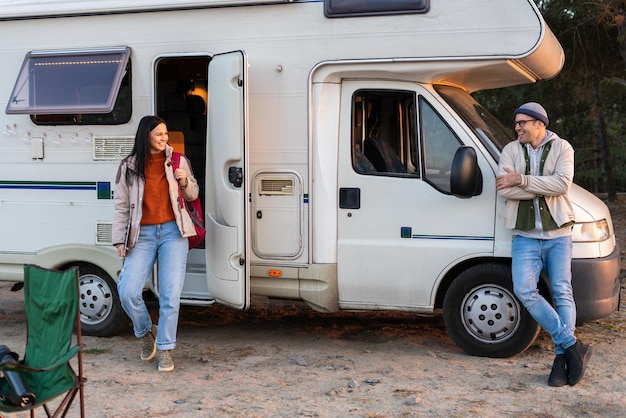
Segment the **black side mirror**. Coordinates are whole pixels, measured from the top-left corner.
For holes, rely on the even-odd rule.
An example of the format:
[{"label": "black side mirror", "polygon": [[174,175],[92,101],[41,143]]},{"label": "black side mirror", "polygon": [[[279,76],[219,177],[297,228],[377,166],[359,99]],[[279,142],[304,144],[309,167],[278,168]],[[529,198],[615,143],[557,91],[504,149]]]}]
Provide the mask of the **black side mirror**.
[{"label": "black side mirror", "polygon": [[450,186],[452,194],[460,198],[468,198],[482,194],[482,174],[478,165],[476,152],[474,148],[466,146],[462,146],[457,149],[453,160],[451,169]]}]

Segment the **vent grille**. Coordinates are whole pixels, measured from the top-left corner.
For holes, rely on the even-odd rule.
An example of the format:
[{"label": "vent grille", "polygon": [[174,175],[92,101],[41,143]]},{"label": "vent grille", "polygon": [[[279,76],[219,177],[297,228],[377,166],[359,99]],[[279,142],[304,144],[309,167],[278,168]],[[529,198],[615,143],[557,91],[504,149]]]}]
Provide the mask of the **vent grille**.
[{"label": "vent grille", "polygon": [[96,245],[112,245],[112,222],[98,221],[96,224]]},{"label": "vent grille", "polygon": [[274,178],[272,179],[262,179],[260,183],[260,188],[259,195],[294,195],[294,183],[293,179],[287,178]]},{"label": "vent grille", "polygon": [[129,155],[132,150],[134,142],[134,137],[95,137],[93,140],[93,156],[94,160],[120,160]]}]

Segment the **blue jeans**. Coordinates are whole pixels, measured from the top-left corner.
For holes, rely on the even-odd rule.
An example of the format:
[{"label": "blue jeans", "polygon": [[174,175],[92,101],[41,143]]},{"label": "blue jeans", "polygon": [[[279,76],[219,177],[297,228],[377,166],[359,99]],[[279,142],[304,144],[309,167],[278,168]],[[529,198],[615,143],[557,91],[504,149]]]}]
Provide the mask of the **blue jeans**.
[{"label": "blue jeans", "polygon": [[[573,345],[576,341],[574,334],[576,319],[576,310],[571,283],[571,269],[572,241],[571,236],[562,237],[548,240],[527,238],[517,235],[512,240],[512,271],[514,292],[523,305],[542,328],[551,335],[554,345],[556,354],[563,354],[567,348]],[[549,278],[550,290],[554,306],[550,305],[539,293],[537,286],[541,272],[544,267]]]},{"label": "blue jeans", "polygon": [[175,220],[167,223],[156,225],[142,225],[137,243],[130,251],[124,263],[118,282],[118,291],[122,307],[132,321],[134,334],[138,339],[147,334],[152,326],[152,321],[142,296],[143,288],[152,271],[155,262],[158,258],[158,277],[159,317],[156,341],[158,350],[169,350],[175,348],[179,313],[180,299],[185,277],[188,248],[188,239],[182,237]]}]

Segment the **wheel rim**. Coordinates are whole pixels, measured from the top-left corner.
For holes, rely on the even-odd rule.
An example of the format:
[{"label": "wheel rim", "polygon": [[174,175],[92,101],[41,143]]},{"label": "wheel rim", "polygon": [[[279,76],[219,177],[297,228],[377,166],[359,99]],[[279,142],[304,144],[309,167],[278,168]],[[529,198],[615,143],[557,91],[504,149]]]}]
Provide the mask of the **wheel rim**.
[{"label": "wheel rim", "polygon": [[500,343],[514,336],[520,325],[521,320],[520,315],[521,309],[518,301],[508,289],[493,285],[475,287],[469,292],[463,300],[461,307],[461,316],[464,327],[474,338],[485,343]]},{"label": "wheel rim", "polygon": [[96,275],[88,274],[80,277],[80,310],[82,323],[91,325],[98,324],[104,321],[111,311],[113,306],[113,298],[111,290],[107,282],[102,278]]}]

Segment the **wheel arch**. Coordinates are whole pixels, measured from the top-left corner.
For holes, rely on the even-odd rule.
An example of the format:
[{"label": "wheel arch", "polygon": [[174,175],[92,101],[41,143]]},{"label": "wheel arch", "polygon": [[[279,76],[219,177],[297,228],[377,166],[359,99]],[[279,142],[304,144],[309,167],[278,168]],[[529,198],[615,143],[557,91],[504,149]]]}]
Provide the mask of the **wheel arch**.
[{"label": "wheel arch", "polygon": [[65,269],[69,267],[81,264],[90,264],[103,270],[116,282],[122,267],[122,259],[118,256],[113,247],[109,248],[107,247],[80,245],[64,244],[43,249],[37,252],[36,264],[42,267],[53,269]]},{"label": "wheel arch", "polygon": [[[482,264],[499,264],[510,267],[511,265],[511,258],[501,257],[492,258],[486,257],[482,257],[465,260],[455,266],[448,271],[440,282],[436,292],[434,309],[442,309],[445,295],[453,281],[458,277],[460,273],[472,267]],[[542,270],[538,287],[541,295],[545,297],[548,302],[552,303],[549,287],[548,275]]]}]

